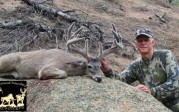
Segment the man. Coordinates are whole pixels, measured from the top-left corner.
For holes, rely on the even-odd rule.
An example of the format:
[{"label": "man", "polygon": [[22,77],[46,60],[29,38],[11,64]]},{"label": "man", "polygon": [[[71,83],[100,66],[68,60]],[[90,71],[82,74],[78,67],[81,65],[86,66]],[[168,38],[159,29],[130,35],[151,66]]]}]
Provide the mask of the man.
[{"label": "man", "polygon": [[153,37],[153,33],[148,29],[147,29],[142,28],[138,30],[137,29],[135,41],[136,39],[136,47],[141,55],[141,59],[138,59],[131,63],[121,74],[117,74],[113,73],[112,69],[110,68],[106,59],[101,59],[102,68],[101,68],[107,78],[108,77],[118,79],[129,84],[133,83],[133,82],[137,80],[141,83],[136,87],[139,89],[154,96],[157,99],[162,102],[165,106],[174,111],[179,112],[179,67],[177,62],[170,50],[154,50],[155,41]]}]

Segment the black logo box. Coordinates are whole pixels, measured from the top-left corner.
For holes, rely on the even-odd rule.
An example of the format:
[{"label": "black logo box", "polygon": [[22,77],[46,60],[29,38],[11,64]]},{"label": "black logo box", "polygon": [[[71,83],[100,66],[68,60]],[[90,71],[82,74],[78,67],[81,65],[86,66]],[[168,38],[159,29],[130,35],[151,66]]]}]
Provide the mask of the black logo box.
[{"label": "black logo box", "polygon": [[[2,97],[6,97],[10,94],[12,94],[12,96],[13,96],[15,100],[14,99],[14,104],[17,105],[17,99],[15,99],[16,97],[16,95],[22,95],[22,92],[25,92],[27,89],[27,82],[25,81],[0,81],[0,98]],[[6,105],[8,105],[8,101],[7,103],[5,100],[3,104],[1,100],[0,101],[0,111],[26,111],[26,93],[27,93],[26,91],[23,102],[23,106],[19,107],[10,107]],[[12,101],[9,103],[12,104]]]}]

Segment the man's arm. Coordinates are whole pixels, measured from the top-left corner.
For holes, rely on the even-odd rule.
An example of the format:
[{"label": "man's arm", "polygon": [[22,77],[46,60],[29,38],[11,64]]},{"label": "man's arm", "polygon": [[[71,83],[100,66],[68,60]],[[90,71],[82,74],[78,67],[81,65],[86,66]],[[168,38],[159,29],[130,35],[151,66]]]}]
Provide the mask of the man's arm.
[{"label": "man's arm", "polygon": [[[170,97],[175,97],[173,96],[176,91],[179,91],[179,68],[178,64],[176,60],[172,54],[170,50],[169,52],[166,53],[166,59],[165,68],[167,75],[167,81],[164,83],[156,87],[152,88],[151,89],[151,94],[159,100],[164,99]],[[178,95],[177,97],[179,97]]]},{"label": "man's arm", "polygon": [[103,58],[101,61],[102,65],[102,68],[101,68],[104,73],[106,77],[113,78],[114,78],[123,82],[125,82],[129,84],[134,83],[132,82],[136,81],[136,77],[135,74],[136,74],[133,68],[133,64],[131,64],[120,74],[118,74],[114,73],[112,69],[110,68],[109,67],[107,60]]},{"label": "man's arm", "polygon": [[[112,69],[109,68],[109,65],[106,59],[103,58],[101,61],[102,67],[103,68],[101,68],[104,73],[106,77],[113,78],[120,80],[126,83],[130,84],[137,80],[136,77],[135,73],[136,74],[137,74],[135,70],[133,70],[137,68],[137,66],[138,65],[134,64],[135,62],[129,65],[124,71],[120,74],[113,73]],[[136,88],[141,90],[147,93],[151,94],[151,91],[150,90],[147,86],[140,84],[137,86],[136,87]]]}]

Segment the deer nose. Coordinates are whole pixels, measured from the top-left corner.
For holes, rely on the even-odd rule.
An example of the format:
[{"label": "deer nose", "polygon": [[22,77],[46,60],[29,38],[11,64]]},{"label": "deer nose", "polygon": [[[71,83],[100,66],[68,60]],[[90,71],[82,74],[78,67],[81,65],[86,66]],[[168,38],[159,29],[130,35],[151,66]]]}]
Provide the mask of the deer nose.
[{"label": "deer nose", "polygon": [[102,77],[96,77],[96,81],[100,83],[102,81]]}]

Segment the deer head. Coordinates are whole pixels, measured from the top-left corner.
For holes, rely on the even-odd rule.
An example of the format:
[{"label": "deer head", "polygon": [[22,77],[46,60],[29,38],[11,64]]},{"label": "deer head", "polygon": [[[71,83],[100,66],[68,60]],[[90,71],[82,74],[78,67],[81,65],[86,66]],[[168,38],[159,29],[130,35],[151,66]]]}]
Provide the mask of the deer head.
[{"label": "deer head", "polygon": [[[100,60],[105,56],[111,53],[116,51],[119,48],[123,48],[122,40],[121,36],[117,33],[116,27],[112,24],[113,28],[112,33],[113,31],[114,37],[113,43],[111,47],[112,48],[107,49],[103,51],[102,43],[99,42],[99,55],[94,57],[89,54],[89,49],[88,47],[89,39],[81,38],[79,38],[75,35],[78,34],[81,30],[82,32],[83,27],[79,28],[77,31],[72,34],[72,28],[74,27],[75,23],[71,23],[73,24],[69,27],[67,34],[67,39],[66,37],[67,42],[66,44],[67,50],[71,50],[76,52],[80,54],[86,59],[87,59],[86,66],[86,72],[87,76],[88,76],[98,82],[101,82],[102,80],[102,76],[104,75],[101,69],[101,65]],[[75,46],[74,44],[79,42],[81,41],[85,41],[85,45],[84,49],[81,49]]]}]

